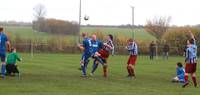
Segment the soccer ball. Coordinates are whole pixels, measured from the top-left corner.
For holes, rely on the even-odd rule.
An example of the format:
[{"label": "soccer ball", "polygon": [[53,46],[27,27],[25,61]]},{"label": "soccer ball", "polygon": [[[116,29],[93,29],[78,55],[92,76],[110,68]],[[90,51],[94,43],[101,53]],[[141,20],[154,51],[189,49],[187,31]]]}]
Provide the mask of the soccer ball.
[{"label": "soccer ball", "polygon": [[173,83],[179,82],[179,78],[178,77],[174,77],[172,80]]},{"label": "soccer ball", "polygon": [[85,21],[89,20],[89,16],[85,15],[84,19]]}]

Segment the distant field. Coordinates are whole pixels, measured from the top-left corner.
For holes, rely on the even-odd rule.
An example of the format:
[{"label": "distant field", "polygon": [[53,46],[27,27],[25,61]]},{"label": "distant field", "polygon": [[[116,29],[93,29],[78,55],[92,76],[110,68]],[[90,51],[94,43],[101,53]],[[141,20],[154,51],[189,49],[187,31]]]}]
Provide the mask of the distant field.
[{"label": "distant field", "polygon": [[[105,34],[111,34],[119,36],[129,37],[133,37],[133,34],[136,40],[143,40],[147,41],[151,40],[155,40],[155,37],[151,36],[151,35],[144,31],[144,29],[136,29],[134,30],[134,35],[133,33],[131,29],[114,28],[96,28],[86,27],[82,27],[81,30],[81,32],[88,32],[92,34],[93,32],[100,31],[104,33]],[[37,32],[31,29],[33,28],[29,27],[5,27],[5,31],[7,32],[11,32],[13,36],[14,35],[20,35],[20,37],[27,38],[37,38],[48,39],[49,37],[53,37],[56,35],[49,34],[47,33]],[[73,40],[74,40],[77,38],[73,36],[63,36],[65,37],[69,39],[69,38]]]},{"label": "distant field", "polygon": [[95,28],[87,27],[83,27],[81,31],[83,31],[91,33],[97,31],[101,31],[106,34],[111,34],[120,36],[131,37],[135,37],[136,40],[143,40],[147,41],[151,40],[155,40],[155,37],[154,37],[148,33],[144,31],[146,30],[142,29],[134,29],[134,33],[131,29],[115,28]]},{"label": "distant field", "polygon": [[[81,55],[71,54],[35,54],[32,60],[29,54],[21,54],[24,61],[17,63],[23,76],[19,77],[8,77],[4,80],[0,79],[0,95],[199,95],[200,91],[199,88],[194,88],[192,84],[190,78],[190,84],[187,88],[183,89],[180,84],[176,83],[171,83],[170,81],[175,75],[176,62],[183,61],[185,60],[181,57],[170,57],[169,61],[165,61],[159,56],[158,60],[150,61],[148,56],[138,56],[138,59],[136,67],[136,73],[137,79],[130,79],[125,77],[127,74],[126,68],[126,64],[128,56],[121,56],[117,55],[113,57],[111,56],[109,60],[108,59],[109,65],[109,78],[102,78],[102,65],[97,70],[97,71],[93,77],[82,78],[80,77],[81,73],[78,69],[79,67],[79,62]],[[88,67],[88,73],[90,72],[92,64],[92,59]],[[198,81],[200,78],[200,73],[197,71]]]}]

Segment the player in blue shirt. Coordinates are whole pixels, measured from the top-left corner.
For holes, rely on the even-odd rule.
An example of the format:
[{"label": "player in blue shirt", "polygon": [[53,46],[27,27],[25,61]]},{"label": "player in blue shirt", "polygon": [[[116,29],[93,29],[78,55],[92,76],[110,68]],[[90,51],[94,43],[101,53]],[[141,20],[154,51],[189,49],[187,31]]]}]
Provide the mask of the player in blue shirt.
[{"label": "player in blue shirt", "polygon": [[103,64],[101,63],[103,66],[103,76],[106,77],[108,76],[108,70],[107,66],[108,68],[107,60],[110,54],[110,53],[114,54],[114,49],[113,40],[113,36],[109,34],[109,35],[106,36],[105,39],[106,37],[106,41],[107,42],[103,43],[103,47],[95,54],[98,54],[98,58],[100,58],[100,62],[98,62],[96,59],[93,64],[93,68],[91,74],[92,77],[94,73],[98,66],[98,63],[102,62],[103,62]]},{"label": "player in blue shirt", "polygon": [[89,62],[89,59],[92,55],[92,45],[91,40],[92,39],[88,38],[88,34],[86,33],[82,33],[82,36],[84,40],[83,40],[82,44],[79,44],[78,47],[83,51],[84,51],[82,55],[81,61],[80,64],[81,64],[82,76],[85,77],[86,75],[86,69]]},{"label": "player in blue shirt", "polygon": [[185,70],[182,64],[182,63],[179,62],[175,65],[177,65],[176,68],[176,74],[177,76],[172,79],[172,82],[177,82],[184,83],[185,81],[184,77],[185,75]]},{"label": "player in blue shirt", "polygon": [[2,78],[4,78],[6,73],[6,54],[7,48],[10,52],[10,41],[9,43],[7,36],[3,33],[3,29],[4,28],[0,27],[0,56],[2,64],[1,69],[1,74]]},{"label": "player in blue shirt", "polygon": [[103,42],[97,39],[96,35],[92,35],[92,41],[91,39],[92,47],[92,53],[94,54],[100,50],[103,46]]},{"label": "player in blue shirt", "polygon": [[100,57],[100,54],[98,53],[103,47],[103,42],[99,40],[98,41],[96,35],[92,35],[92,42],[91,40],[92,44],[92,50],[93,48],[92,56],[94,59],[93,65],[91,73],[91,76],[93,76],[93,73],[96,69],[98,65],[95,63],[97,62],[101,63],[104,67],[106,65]]},{"label": "player in blue shirt", "polygon": [[193,34],[190,30],[189,32],[191,36],[191,39],[187,41],[186,57],[185,60],[186,65],[185,68],[185,84],[182,86],[185,87],[189,84],[188,78],[188,74],[190,74],[192,78],[194,86],[197,87],[196,74],[195,75],[196,71],[197,57],[197,47],[194,35]]}]

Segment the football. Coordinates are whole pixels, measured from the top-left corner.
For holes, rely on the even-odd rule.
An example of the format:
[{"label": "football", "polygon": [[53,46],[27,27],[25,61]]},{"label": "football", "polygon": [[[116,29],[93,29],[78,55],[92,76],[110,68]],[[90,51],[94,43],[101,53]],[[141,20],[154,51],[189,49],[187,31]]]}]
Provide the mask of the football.
[{"label": "football", "polygon": [[84,19],[85,21],[89,20],[89,16],[85,15]]}]

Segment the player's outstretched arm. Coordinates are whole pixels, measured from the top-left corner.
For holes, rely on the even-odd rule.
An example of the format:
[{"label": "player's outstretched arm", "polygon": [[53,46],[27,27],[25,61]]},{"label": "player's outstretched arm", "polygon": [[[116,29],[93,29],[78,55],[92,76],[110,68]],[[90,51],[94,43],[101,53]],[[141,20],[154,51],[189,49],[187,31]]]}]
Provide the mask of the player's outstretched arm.
[{"label": "player's outstretched arm", "polygon": [[193,39],[195,39],[194,35],[189,29],[190,37]]},{"label": "player's outstretched arm", "polygon": [[77,46],[80,50],[84,51],[85,48],[84,48],[82,44],[78,44]]},{"label": "player's outstretched arm", "polygon": [[7,45],[7,49],[9,53],[11,50],[11,46],[10,41],[7,41],[6,43]]}]

